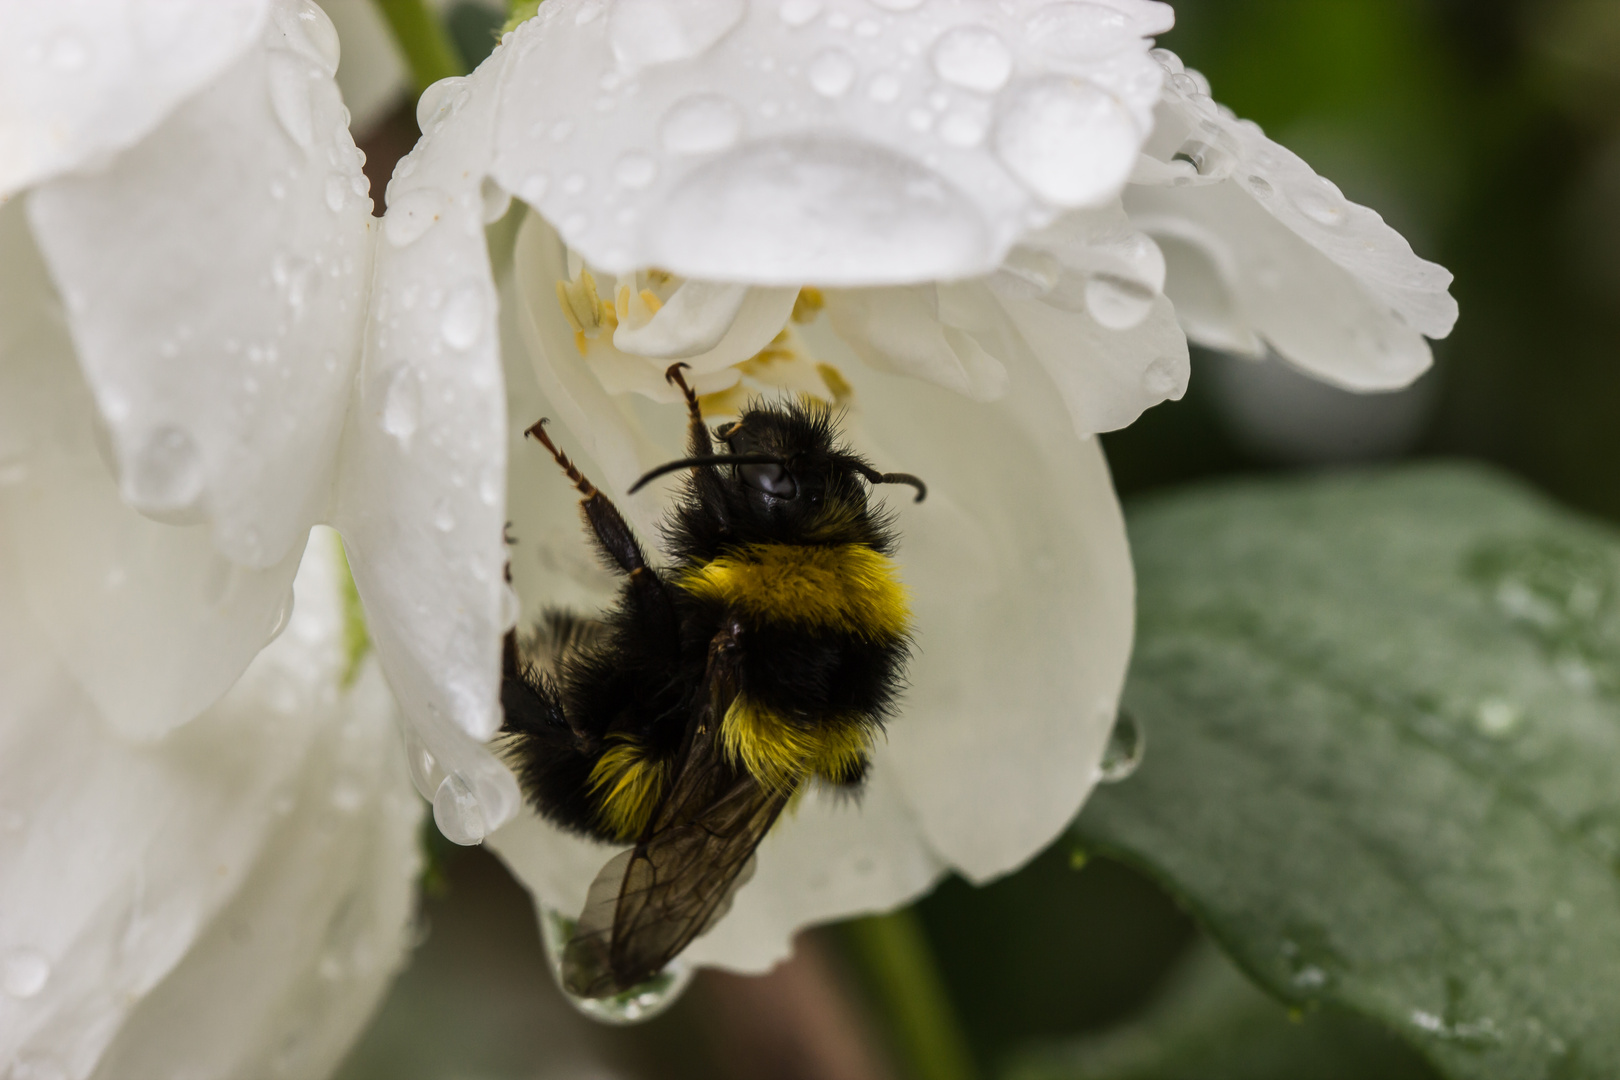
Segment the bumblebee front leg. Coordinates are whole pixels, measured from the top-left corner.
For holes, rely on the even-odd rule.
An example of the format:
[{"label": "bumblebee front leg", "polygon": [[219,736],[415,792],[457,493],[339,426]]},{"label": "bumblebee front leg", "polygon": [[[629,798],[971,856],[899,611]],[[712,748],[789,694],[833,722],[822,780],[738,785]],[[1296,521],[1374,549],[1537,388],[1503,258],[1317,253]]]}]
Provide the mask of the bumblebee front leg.
[{"label": "bumblebee front leg", "polygon": [[606,558],[629,578],[634,604],[651,631],[665,639],[672,650],[678,650],[677,623],[673,604],[662,581],[648,563],[641,545],[614,504],[593,485],[544,431],[547,419],[543,418],[527,430],[527,434],[541,443],[551,454],[581,495],[581,510],[599,549]]},{"label": "bumblebee front leg", "polygon": [[683,394],[689,414],[688,435],[688,455],[694,457],[705,457],[714,453],[711,437],[702,415],[698,397],[681,374],[681,370],[690,366],[682,362],[676,362],[665,371],[666,381],[676,386]]}]

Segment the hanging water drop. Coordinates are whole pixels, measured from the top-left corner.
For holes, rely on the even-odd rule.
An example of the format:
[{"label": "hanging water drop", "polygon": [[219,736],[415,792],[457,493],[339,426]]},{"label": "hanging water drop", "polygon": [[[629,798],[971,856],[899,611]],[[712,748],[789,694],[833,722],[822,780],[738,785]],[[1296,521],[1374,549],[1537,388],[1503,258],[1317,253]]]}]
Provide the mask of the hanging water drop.
[{"label": "hanging water drop", "polygon": [[125,484],[130,501],[143,511],[155,514],[176,514],[193,510],[205,491],[205,470],[202,455],[190,433],[178,426],[163,425],[152,431],[130,465]]},{"label": "hanging water drop", "polygon": [[1101,784],[1114,783],[1125,780],[1137,770],[1145,752],[1146,739],[1144,730],[1131,713],[1121,709],[1113,727],[1096,773],[1096,781]]},{"label": "hanging water drop", "polygon": [[477,798],[467,783],[460,775],[451,774],[441,782],[433,799],[433,806],[435,823],[445,838],[457,844],[468,846],[481,844],[487,831],[484,814]]},{"label": "hanging water drop", "polygon": [[661,1013],[676,1001],[691,981],[694,970],[680,960],[673,961],[661,972],[643,983],[608,998],[583,998],[567,989],[562,960],[575,929],[575,920],[562,914],[542,901],[539,906],[542,937],[549,966],[557,985],[574,1008],[588,1017],[607,1024],[624,1025],[645,1021]]}]

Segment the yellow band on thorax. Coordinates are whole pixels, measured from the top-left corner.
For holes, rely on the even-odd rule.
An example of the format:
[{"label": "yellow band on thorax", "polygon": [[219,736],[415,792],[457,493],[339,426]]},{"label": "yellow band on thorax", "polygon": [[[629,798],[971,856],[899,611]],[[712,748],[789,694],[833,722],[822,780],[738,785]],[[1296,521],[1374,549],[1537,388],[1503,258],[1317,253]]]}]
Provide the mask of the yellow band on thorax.
[{"label": "yellow band on thorax", "polygon": [[907,634],[910,607],[891,560],[865,544],[820,545],[754,544],[728,553],[704,565],[681,572],[675,582],[693,596],[720,602],[762,622],[849,633],[874,641],[895,641]]}]

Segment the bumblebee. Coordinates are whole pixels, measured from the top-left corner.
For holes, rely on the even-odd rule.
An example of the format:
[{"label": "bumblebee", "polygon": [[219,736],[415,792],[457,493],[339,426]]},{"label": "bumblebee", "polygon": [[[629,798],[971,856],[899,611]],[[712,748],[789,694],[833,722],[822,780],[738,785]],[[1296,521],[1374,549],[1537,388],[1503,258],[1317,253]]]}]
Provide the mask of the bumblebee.
[{"label": "bumblebee", "polygon": [[661,527],[671,566],[656,569],[617,509],[548,437],[542,420],[527,432],[548,450],[578,491],[587,534],[608,567],[624,577],[616,605],[599,619],[550,610],[526,639],[507,634],[503,670],[504,750],[537,812],[566,830],[630,847],[599,872],[562,960],[564,983],[580,997],[608,997],[650,979],[722,915],[751,872],[754,850],[795,795],[817,780],[857,794],[868,774],[873,744],[896,700],[909,650],[909,609],[892,560],[896,539],[889,514],[869,505],[866,485],[908,483],[922,501],[926,485],[907,473],[883,473],[842,445],[830,410],[806,404],[751,404],[738,419],[710,432],[678,363],[665,376],[684,393],[688,409],[688,456],[651,470],[630,491],[665,473],[689,469],[681,496]]}]

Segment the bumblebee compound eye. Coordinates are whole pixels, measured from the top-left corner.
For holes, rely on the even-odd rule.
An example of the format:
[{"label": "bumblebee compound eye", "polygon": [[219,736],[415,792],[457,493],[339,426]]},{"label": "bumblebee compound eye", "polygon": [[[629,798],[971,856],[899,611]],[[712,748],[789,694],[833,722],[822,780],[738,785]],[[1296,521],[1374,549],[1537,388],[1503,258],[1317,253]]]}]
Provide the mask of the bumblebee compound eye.
[{"label": "bumblebee compound eye", "polygon": [[745,484],[750,487],[784,501],[796,498],[798,494],[798,486],[793,477],[784,466],[778,463],[759,463],[739,465],[739,472]]}]

